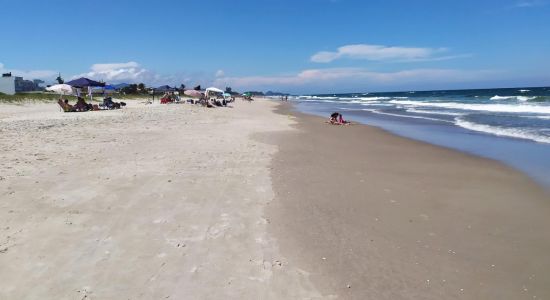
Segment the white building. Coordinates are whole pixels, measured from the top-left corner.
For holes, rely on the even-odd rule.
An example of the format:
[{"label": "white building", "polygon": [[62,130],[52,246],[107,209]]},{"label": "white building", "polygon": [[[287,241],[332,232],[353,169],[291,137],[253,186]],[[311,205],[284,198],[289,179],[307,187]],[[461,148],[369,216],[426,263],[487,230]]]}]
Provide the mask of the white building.
[{"label": "white building", "polygon": [[0,93],[8,94],[9,95],[14,95],[15,93],[15,77],[11,76],[3,76],[1,77],[0,78]]}]

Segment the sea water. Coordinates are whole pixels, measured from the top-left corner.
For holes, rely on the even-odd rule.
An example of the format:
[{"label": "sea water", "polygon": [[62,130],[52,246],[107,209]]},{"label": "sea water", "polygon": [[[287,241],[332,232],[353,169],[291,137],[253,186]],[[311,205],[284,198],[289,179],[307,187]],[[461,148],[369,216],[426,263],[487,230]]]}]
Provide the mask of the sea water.
[{"label": "sea water", "polygon": [[418,91],[379,93],[326,94],[314,95],[301,95],[290,98],[300,111],[328,117],[333,112],[340,112],[347,119],[366,124],[380,127],[396,134],[501,161],[526,173],[547,188],[550,188],[550,87],[528,87],[522,88],[460,90]]}]

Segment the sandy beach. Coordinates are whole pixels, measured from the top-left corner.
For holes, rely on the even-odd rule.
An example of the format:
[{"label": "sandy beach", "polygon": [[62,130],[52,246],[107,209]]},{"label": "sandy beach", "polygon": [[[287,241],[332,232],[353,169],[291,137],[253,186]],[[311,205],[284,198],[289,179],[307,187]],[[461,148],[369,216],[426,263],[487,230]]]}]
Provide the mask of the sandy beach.
[{"label": "sandy beach", "polygon": [[0,104],[0,299],[550,299],[550,196],[524,175],[497,162],[394,136],[376,128],[361,125],[329,126],[321,118],[295,113],[290,106],[260,99],[251,103],[238,100],[231,108],[209,109],[186,104],[148,105],[132,100],[124,110],[62,114],[54,103]]},{"label": "sandy beach", "polygon": [[293,267],[279,254],[277,242],[267,234],[265,208],[273,198],[269,168],[276,146],[252,140],[252,135],[289,129],[290,119],[272,112],[274,103],[264,101],[238,102],[231,108],[208,109],[191,105],[147,105],[131,100],[124,110],[80,113],[61,113],[55,104],[0,105],[0,299],[308,299],[321,297],[309,282],[307,272]]}]

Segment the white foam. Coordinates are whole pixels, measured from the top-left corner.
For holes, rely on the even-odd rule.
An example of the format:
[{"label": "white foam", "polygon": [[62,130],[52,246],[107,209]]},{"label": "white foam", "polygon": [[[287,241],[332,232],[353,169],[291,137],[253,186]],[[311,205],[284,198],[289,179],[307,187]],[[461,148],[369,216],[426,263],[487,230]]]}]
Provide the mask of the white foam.
[{"label": "white foam", "polygon": [[542,143],[550,143],[550,137],[542,136],[535,133],[520,129],[516,128],[507,128],[475,123],[464,120],[460,118],[455,118],[455,124],[463,128],[471,130],[490,134],[500,136],[510,137],[530,140]]},{"label": "white foam", "polygon": [[514,96],[502,96],[496,95],[492,97],[491,96],[490,100],[508,100],[513,99],[516,97]]},{"label": "white foam", "polygon": [[518,96],[500,96],[496,95],[492,97],[491,96],[490,100],[494,100],[498,101],[499,100],[510,100],[515,99],[521,101],[527,101],[535,99],[536,97]]},{"label": "white foam", "polygon": [[413,106],[424,107],[433,107],[453,109],[477,111],[503,112],[512,113],[523,113],[546,114],[550,114],[550,106],[545,106],[525,104],[468,104],[462,103],[440,102],[422,102],[406,100],[391,100],[390,103]]},{"label": "white foam", "polygon": [[413,108],[408,108],[410,109],[406,109],[406,111],[414,113],[427,114],[440,115],[459,116],[465,115],[465,113],[460,113],[444,111],[431,111],[421,110]]},{"label": "white foam", "polygon": [[378,110],[374,109],[362,109],[363,111],[367,111],[378,114],[393,116],[407,118],[421,119],[434,121],[450,123],[454,123],[453,122],[445,120],[434,118],[424,117],[420,116],[406,115],[396,114],[392,113],[382,112]]},{"label": "white foam", "polygon": [[373,101],[388,100],[392,98],[388,97],[355,97],[351,98],[347,97],[342,97],[338,99],[345,100],[356,100],[369,101]]},{"label": "white foam", "polygon": [[520,117],[535,119],[550,120],[550,116],[527,116],[524,115]]},{"label": "white foam", "polygon": [[526,93],[531,91],[530,90],[524,89],[522,89],[518,90],[522,93]]},{"label": "white foam", "polygon": [[338,99],[338,97],[320,96],[309,96],[305,95],[303,96],[298,96],[298,99],[307,100],[327,100]]}]

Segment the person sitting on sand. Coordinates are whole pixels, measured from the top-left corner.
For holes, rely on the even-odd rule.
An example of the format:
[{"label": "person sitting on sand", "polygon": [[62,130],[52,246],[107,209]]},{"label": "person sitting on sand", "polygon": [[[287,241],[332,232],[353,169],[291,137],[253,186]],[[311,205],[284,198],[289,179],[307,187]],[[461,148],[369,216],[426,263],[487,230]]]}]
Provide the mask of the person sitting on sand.
[{"label": "person sitting on sand", "polygon": [[77,111],[86,111],[90,109],[90,107],[82,97],[78,97],[77,103],[74,105],[74,109]]},{"label": "person sitting on sand", "polygon": [[351,123],[349,122],[344,120],[342,114],[341,114],[337,112],[333,112],[335,113],[332,113],[328,122],[329,123],[333,125],[347,125]]},{"label": "person sitting on sand", "polygon": [[65,113],[66,112],[72,112],[76,111],[72,105],[70,105],[68,99],[64,99],[60,98],[58,101],[58,103]]},{"label": "person sitting on sand", "polygon": [[120,108],[120,104],[112,100],[112,97],[107,97],[103,99],[103,106],[108,108],[109,109],[115,109]]}]

